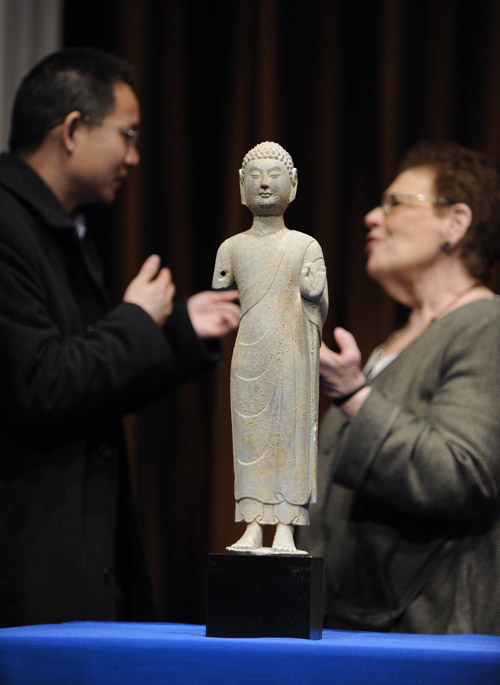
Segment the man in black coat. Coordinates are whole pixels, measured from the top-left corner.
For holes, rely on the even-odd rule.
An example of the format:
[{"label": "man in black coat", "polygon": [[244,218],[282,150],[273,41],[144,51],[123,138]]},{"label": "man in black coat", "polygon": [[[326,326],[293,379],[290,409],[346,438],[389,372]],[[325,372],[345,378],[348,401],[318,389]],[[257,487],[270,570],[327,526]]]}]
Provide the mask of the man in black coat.
[{"label": "man in black coat", "polygon": [[0,626],[79,620],[155,620],[155,603],[132,500],[121,420],[122,415],[219,361],[219,346],[212,340],[233,330],[240,320],[233,293],[198,292],[183,305],[173,306],[174,286],[169,269],[161,268],[159,256],[151,255],[127,288],[122,302],[112,309],[105,292],[97,252],[76,208],[84,204],[112,202],[129,168],[140,161],[136,147],[140,118],[132,71],[127,64],[113,56],[85,47],[55,52],[40,63],[23,79],[15,100],[8,153],[0,155],[0,445]]}]

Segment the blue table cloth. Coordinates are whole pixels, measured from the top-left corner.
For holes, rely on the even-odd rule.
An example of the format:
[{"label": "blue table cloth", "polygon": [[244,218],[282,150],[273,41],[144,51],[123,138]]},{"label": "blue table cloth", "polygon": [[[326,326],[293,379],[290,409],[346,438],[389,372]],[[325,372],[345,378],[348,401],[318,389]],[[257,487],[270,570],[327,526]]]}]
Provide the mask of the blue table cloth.
[{"label": "blue table cloth", "polygon": [[266,685],[316,683],[408,685],[441,683],[491,685],[500,684],[500,637],[475,635],[443,636],[392,634],[324,630],[322,640],[264,638],[250,639],[206,638],[204,626],[171,624],[105,623],[83,622],[0,629],[0,685],[67,685],[188,684],[262,683]]}]

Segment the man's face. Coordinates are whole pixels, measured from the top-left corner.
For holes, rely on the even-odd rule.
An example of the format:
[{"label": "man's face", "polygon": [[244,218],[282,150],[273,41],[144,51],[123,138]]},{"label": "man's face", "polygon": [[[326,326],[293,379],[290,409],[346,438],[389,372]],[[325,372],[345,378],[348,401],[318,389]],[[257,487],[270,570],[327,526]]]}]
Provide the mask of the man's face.
[{"label": "man's face", "polygon": [[81,122],[75,135],[75,146],[69,170],[70,193],[74,206],[99,202],[108,204],[114,200],[118,189],[127,175],[130,167],[139,164],[139,154],[135,146],[119,130],[138,130],[140,122],[140,112],[138,100],[132,89],[126,83],[116,83],[113,88],[116,105],[111,112],[103,118],[101,124],[89,125]]},{"label": "man's face", "polygon": [[257,159],[249,162],[245,169],[242,184],[242,201],[251,211],[255,216],[282,216],[292,199],[292,184],[289,172],[283,162],[272,159]]}]

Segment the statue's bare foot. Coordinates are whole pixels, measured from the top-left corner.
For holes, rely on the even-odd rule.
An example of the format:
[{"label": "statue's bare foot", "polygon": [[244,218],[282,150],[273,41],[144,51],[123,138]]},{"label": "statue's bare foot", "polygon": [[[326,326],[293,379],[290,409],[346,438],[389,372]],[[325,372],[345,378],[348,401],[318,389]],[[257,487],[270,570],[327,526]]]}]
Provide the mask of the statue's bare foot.
[{"label": "statue's bare foot", "polygon": [[246,530],[240,539],[232,545],[226,548],[229,551],[240,551],[240,552],[256,550],[262,547],[263,537],[262,526],[257,522],[252,522],[247,524]]},{"label": "statue's bare foot", "polygon": [[293,531],[293,526],[280,523],[278,522],[272,546],[272,550],[276,553],[305,555],[309,553],[297,549],[294,542]]}]

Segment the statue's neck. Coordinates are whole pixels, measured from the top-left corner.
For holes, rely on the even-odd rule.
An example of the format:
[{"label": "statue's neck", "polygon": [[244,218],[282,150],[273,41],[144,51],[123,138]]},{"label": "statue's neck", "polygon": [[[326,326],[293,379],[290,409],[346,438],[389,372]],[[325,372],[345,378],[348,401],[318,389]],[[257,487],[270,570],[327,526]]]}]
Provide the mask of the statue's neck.
[{"label": "statue's neck", "polygon": [[254,216],[252,230],[261,233],[274,233],[281,230],[286,229],[283,215],[279,216]]}]

